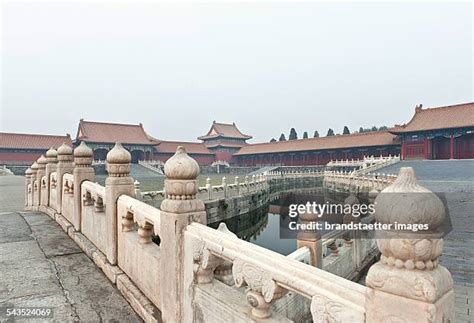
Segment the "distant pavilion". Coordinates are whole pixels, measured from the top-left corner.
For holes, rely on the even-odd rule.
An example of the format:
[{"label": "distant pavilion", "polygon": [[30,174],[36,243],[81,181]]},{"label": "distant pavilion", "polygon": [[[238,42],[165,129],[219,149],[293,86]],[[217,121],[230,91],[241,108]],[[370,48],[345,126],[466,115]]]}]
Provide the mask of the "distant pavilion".
[{"label": "distant pavilion", "polygon": [[209,150],[215,153],[217,161],[231,161],[233,154],[237,153],[241,148],[248,145],[246,141],[252,138],[252,136],[244,134],[238,129],[235,123],[230,124],[213,121],[210,129],[205,135],[198,137]]}]

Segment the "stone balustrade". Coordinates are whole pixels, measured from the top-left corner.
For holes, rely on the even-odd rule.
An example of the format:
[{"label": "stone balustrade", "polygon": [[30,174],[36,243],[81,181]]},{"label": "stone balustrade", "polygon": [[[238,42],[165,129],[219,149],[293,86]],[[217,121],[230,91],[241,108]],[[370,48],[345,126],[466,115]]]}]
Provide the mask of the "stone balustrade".
[{"label": "stone balustrade", "polygon": [[[107,155],[107,177],[105,187],[95,183],[92,169],[92,152],[82,144],[74,150],[64,145],[57,150],[57,166],[47,175],[44,160],[37,160],[25,174],[25,209],[40,210],[52,216],[118,288],[138,314],[147,322],[279,322],[302,321],[284,308],[282,301],[291,296],[305,299],[298,311],[309,313],[314,322],[381,322],[385,321],[454,322],[454,300],[451,275],[437,262],[442,250],[442,239],[435,231],[444,216],[444,209],[435,195],[417,184],[412,169],[402,169],[400,176],[395,179],[389,176],[352,178],[350,174],[309,172],[309,176],[325,176],[325,185],[353,186],[366,187],[371,190],[384,188],[380,194],[369,194],[369,198],[376,199],[375,221],[383,223],[417,223],[426,222],[434,225],[430,235],[404,236],[396,232],[387,232],[394,239],[378,238],[377,244],[382,253],[382,259],[369,270],[366,287],[318,268],[318,263],[336,264],[347,255],[358,258],[364,245],[341,230],[321,237],[308,231],[298,237],[298,249],[287,257],[239,239],[222,224],[216,230],[206,226],[205,204],[199,197],[213,192],[225,194],[240,194],[247,189],[264,190],[283,177],[289,181],[307,176],[293,173],[268,174],[230,183],[226,179],[218,186],[205,185],[205,190],[196,184],[200,166],[180,147],[164,166],[166,178],[160,210],[136,198],[137,185],[130,176],[131,155],[118,143]],[[410,204],[391,197],[390,193],[402,193],[404,201],[411,198]],[[429,200],[419,200],[415,193],[428,193]]]},{"label": "stone balustrade", "polygon": [[367,174],[372,173],[377,170],[391,165],[400,161],[400,155],[393,156],[389,155],[390,156],[381,156],[377,157],[371,156],[364,156],[363,159],[357,159],[336,160],[332,160],[325,166],[330,170],[347,170],[354,171],[355,174]]},{"label": "stone balustrade", "polygon": [[370,174],[366,175],[353,172],[343,171],[326,171],[324,175],[323,188],[329,191],[345,193],[366,194],[373,190],[380,191],[394,182],[397,176],[393,174]]},{"label": "stone balustrade", "polygon": [[139,162],[138,160],[138,164],[150,170],[159,174],[163,174],[163,168],[164,164],[163,162],[159,160],[153,161],[140,160]]}]

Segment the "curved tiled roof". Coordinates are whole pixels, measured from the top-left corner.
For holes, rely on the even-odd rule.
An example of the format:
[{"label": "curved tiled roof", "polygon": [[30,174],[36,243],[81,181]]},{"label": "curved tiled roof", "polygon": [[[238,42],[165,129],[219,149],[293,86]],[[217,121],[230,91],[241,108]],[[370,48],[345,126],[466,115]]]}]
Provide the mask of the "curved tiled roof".
[{"label": "curved tiled roof", "polygon": [[208,150],[203,143],[195,142],[190,142],[170,141],[161,141],[157,146],[157,153],[170,153],[174,154],[178,146],[183,146],[186,150],[188,154],[205,154],[214,155],[214,153]]},{"label": "curved tiled roof", "polygon": [[107,123],[80,120],[76,140],[79,141],[102,143],[114,143],[119,142],[125,144],[156,145],[157,141],[147,135],[143,128],[142,124],[137,125],[129,124]]},{"label": "curved tiled roof", "polygon": [[290,152],[309,151],[335,149],[368,147],[375,146],[397,145],[396,136],[386,131],[376,131],[374,132],[360,133],[348,135],[340,135],[325,137],[273,142],[269,143],[250,144],[240,149],[234,156],[242,155],[270,153]]},{"label": "curved tiled roof", "polygon": [[203,136],[197,138],[201,140],[216,138],[221,137],[231,138],[246,139],[251,139],[252,137],[241,132],[234,123],[230,124],[222,123],[218,123],[214,121],[209,131]]},{"label": "curved tiled roof", "polygon": [[406,124],[401,126],[397,126],[391,129],[390,132],[395,133],[402,133],[441,129],[469,127],[474,127],[474,102],[448,106],[424,109],[417,107],[414,115],[410,121]]},{"label": "curved tiled roof", "polygon": [[60,146],[64,143],[72,145],[71,138],[69,134],[65,136],[53,135],[32,134],[12,133],[0,133],[0,148],[11,149],[37,149],[46,150],[52,147],[56,148]]}]

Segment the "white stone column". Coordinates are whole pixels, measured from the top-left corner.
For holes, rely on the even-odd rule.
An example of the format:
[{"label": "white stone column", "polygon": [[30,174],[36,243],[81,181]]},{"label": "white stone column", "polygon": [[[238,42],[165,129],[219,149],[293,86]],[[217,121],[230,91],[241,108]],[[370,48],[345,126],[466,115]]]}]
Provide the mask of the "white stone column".
[{"label": "white stone column", "polygon": [[47,162],[46,158],[42,155],[38,158],[37,162],[38,166],[37,177],[38,188],[37,195],[38,204],[39,206],[43,206],[47,205],[47,204],[42,195],[45,184],[42,180],[42,179],[45,175],[45,170]]},{"label": "white stone column", "polygon": [[167,161],[164,168],[166,177],[165,184],[167,195],[161,206],[161,221],[160,225],[161,251],[160,273],[162,317],[164,323],[182,322],[184,311],[183,303],[184,295],[184,237],[183,232],[187,225],[192,222],[206,223],[206,214],[203,201],[196,199],[198,184],[196,180],[199,173],[199,167],[196,161],[187,155],[184,147],[179,146],[174,156]]},{"label": "white stone column", "polygon": [[82,190],[81,186],[84,181],[95,181],[95,173],[92,165],[93,153],[92,149],[87,146],[83,141],[79,146],[74,149],[74,168],[73,172],[75,189],[74,190],[74,199],[73,224],[75,231],[80,231],[81,229],[82,200]]},{"label": "white stone column", "polygon": [[25,172],[25,189],[24,187],[25,193],[25,209],[29,209],[31,203],[31,199],[30,196],[32,192],[32,189],[31,192],[29,188],[28,188],[31,184],[32,171],[31,168],[28,168]]},{"label": "white stone column", "polygon": [[107,155],[107,166],[108,176],[105,181],[106,209],[106,221],[107,225],[106,238],[106,257],[110,264],[116,265],[117,261],[117,206],[116,206],[118,198],[122,195],[134,196],[134,181],[132,177],[130,177],[131,159],[131,155],[120,143],[116,143],[114,147]]},{"label": "white stone column", "polygon": [[46,188],[47,186],[46,195],[44,198],[46,201],[46,206],[49,206],[50,196],[50,181],[51,173],[55,171],[56,171],[58,159],[57,161],[57,152],[54,148],[50,148],[46,153],[46,158],[47,162],[45,170]]},{"label": "white stone column", "polygon": [[31,190],[31,203],[30,207],[33,211],[38,204],[37,196],[37,192],[38,186],[36,181],[37,179],[38,165],[35,160],[35,162],[30,166],[31,172],[30,178]]},{"label": "white stone column", "polygon": [[371,267],[366,278],[367,288],[366,313],[366,319],[368,323],[383,322],[454,322],[454,303],[453,280],[448,270],[439,264],[439,258],[442,253],[443,238],[438,230],[445,217],[445,208],[438,196],[418,184],[412,167],[402,167],[397,179],[393,184],[382,191],[376,198],[375,213],[376,222],[384,224],[427,224],[430,230],[414,232],[390,230],[376,233],[378,247],[382,253],[380,261]]},{"label": "white stone column", "polygon": [[72,173],[74,168],[73,159],[72,155],[73,151],[71,147],[64,143],[64,144],[59,147],[57,151],[58,155],[57,154],[58,161],[56,173],[57,173],[57,183],[56,187],[57,193],[57,212],[62,213],[63,178],[64,174],[68,173]]}]

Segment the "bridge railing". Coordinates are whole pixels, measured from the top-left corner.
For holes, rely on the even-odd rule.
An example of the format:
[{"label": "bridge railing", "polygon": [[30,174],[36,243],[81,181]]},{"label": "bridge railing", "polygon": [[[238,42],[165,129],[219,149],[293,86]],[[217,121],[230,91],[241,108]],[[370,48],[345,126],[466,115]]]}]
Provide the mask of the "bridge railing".
[{"label": "bridge railing", "polygon": [[117,253],[118,251],[117,265],[136,285],[153,304],[160,309],[161,286],[160,281],[160,263],[163,258],[161,249],[156,239],[160,237],[160,210],[135,199],[132,197],[124,195],[119,197],[117,204],[118,220],[117,240],[118,244]]},{"label": "bridge railing", "polygon": [[380,191],[394,182],[397,176],[393,174],[370,174],[366,175],[353,172],[337,171],[326,171],[324,175],[323,186],[325,189],[336,192],[361,193],[367,193],[373,190]]},{"label": "bridge railing", "polygon": [[[341,322],[364,322],[365,316],[365,287],[358,284],[295,260],[241,240],[224,232],[206,227],[197,223],[191,223],[185,230],[185,278],[196,276],[196,282],[194,299],[183,299],[184,305],[189,307],[193,304],[203,305],[207,302],[205,298],[209,293],[209,289],[217,290],[214,296],[233,295],[234,303],[227,305],[227,313],[223,311],[202,311],[203,321],[215,321],[220,317],[224,321],[237,317],[239,308],[243,305],[247,306],[250,317],[240,314],[247,319],[267,319],[273,315],[277,321],[276,313],[272,313],[272,304],[288,292],[299,294],[311,300],[311,313],[315,323],[326,315],[338,317]],[[236,287],[247,286],[247,292],[231,291],[236,288],[215,282],[214,275],[215,269],[225,263],[232,264],[232,274]],[[193,314],[192,308],[185,308],[183,312]],[[195,272],[191,270],[197,268]]]},{"label": "bridge railing", "polygon": [[[63,146],[58,149],[57,183],[44,186],[60,191],[55,209],[50,200],[42,199],[41,179],[54,177],[45,175],[44,161],[38,159],[26,173],[25,189],[27,210],[43,210],[56,219],[70,236],[116,285],[140,316],[147,322],[239,321],[250,322],[260,320],[288,322],[285,311],[275,311],[274,304],[290,293],[307,300],[311,304],[301,310],[310,312],[314,322],[380,322],[388,319],[400,321],[435,322],[454,322],[454,299],[452,278],[447,270],[439,264],[438,259],[442,252],[442,240],[436,232],[444,216],[444,207],[437,196],[417,184],[412,168],[403,168],[394,182],[391,178],[380,179],[383,185],[389,184],[377,197],[375,222],[389,224],[395,221],[408,224],[429,223],[429,231],[407,236],[390,231],[385,232],[393,239],[378,237],[377,244],[382,254],[381,260],[369,269],[366,287],[319,269],[314,258],[331,263],[343,258],[344,249],[357,260],[357,250],[365,247],[344,231],[334,232],[317,240],[314,235],[298,236],[298,250],[287,257],[239,239],[222,225],[217,230],[206,226],[206,214],[203,201],[198,198],[198,164],[179,146],[177,152],[166,164],[165,198],[159,210],[136,199],[134,182],[130,175],[131,155],[119,144],[107,154],[107,169],[109,173],[104,187],[93,182],[92,151],[82,144],[74,150],[74,164],[72,164],[72,149]],[[326,174],[337,181],[347,179],[347,174]],[[248,184],[248,188],[265,184],[266,178]],[[427,194],[427,200],[420,200],[418,193]],[[400,201],[393,193],[402,193]],[[312,267],[304,263],[307,256]],[[233,189],[243,187],[234,183]],[[356,250],[350,254],[351,246]]]}]

